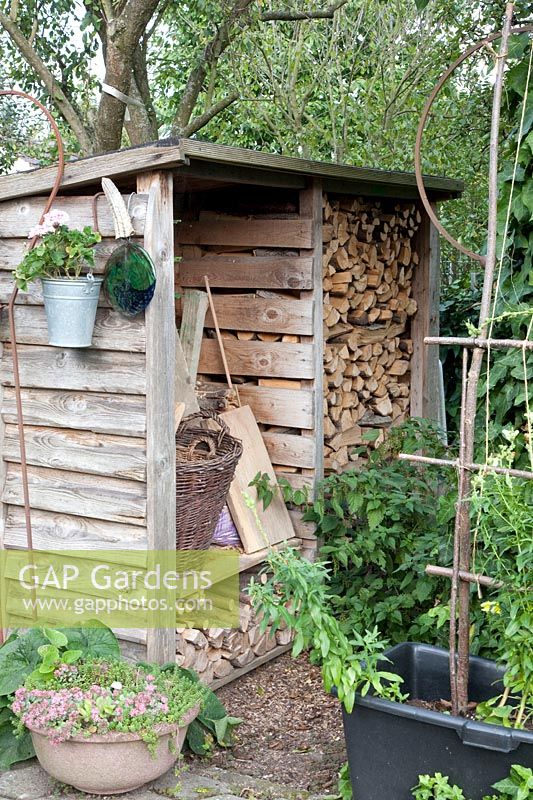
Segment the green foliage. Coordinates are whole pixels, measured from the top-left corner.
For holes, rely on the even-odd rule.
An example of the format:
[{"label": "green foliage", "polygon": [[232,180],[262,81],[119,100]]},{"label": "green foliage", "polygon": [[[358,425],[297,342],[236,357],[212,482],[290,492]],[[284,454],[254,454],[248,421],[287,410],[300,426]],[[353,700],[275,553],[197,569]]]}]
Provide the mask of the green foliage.
[{"label": "green foliage", "polygon": [[[480,705],[477,710],[478,715],[487,721],[510,726],[522,727],[533,715],[533,588],[531,582],[533,571],[533,481],[491,473],[478,475],[473,482],[473,504],[475,527],[475,569],[493,577],[502,586],[491,591],[489,601],[483,604],[493,634],[500,644],[496,658],[506,667],[504,681],[505,691],[503,697]],[[512,467],[517,434],[508,433],[508,446],[500,449],[495,464]]]},{"label": "green foliage", "polygon": [[349,764],[345,763],[340,769],[338,777],[337,790],[338,794],[336,800],[352,800],[353,795],[351,785],[351,778],[349,768]]},{"label": "green foliage", "polygon": [[427,576],[424,570],[428,563],[449,564],[451,559],[449,522],[453,511],[453,486],[446,482],[454,476],[431,468],[423,470],[397,458],[397,453],[425,450],[438,455],[443,449],[434,426],[426,421],[413,419],[392,430],[389,439],[371,454],[365,468],[330,475],[323,483],[319,498],[307,511],[304,518],[317,524],[317,534],[323,543],[319,553],[328,568],[328,585],[332,610],[346,632],[356,628],[372,630],[377,625],[383,635],[393,644],[411,639],[444,644],[446,631],[446,581]]},{"label": "green foliage", "polygon": [[275,484],[271,483],[269,475],[265,473],[258,472],[248,486],[256,488],[258,500],[262,503],[263,511],[269,507],[277,492],[280,492],[285,503],[300,506],[307,505],[309,501],[309,486],[307,485],[298,489],[293,488],[286,478],[280,478]]},{"label": "green foliage", "polygon": [[28,681],[33,678],[37,679],[41,682],[45,682],[52,679],[54,672],[61,663],[72,664],[79,660],[83,653],[82,649],[70,649],[68,637],[62,631],[43,628],[42,631],[49,644],[40,645],[37,652],[42,659],[36,670],[29,676]]},{"label": "green foliage", "polygon": [[[232,745],[234,728],[241,723],[241,719],[228,715],[224,706],[213,691],[207,687],[203,687],[204,697],[201,710],[198,716],[189,726],[186,737],[186,742],[191,751],[198,755],[205,756],[210,754],[215,746],[228,747]],[[180,667],[181,672],[194,682],[198,682],[199,678],[196,672]],[[172,670],[177,668],[172,663],[162,668]]]},{"label": "green foliage", "polygon": [[[66,652],[67,647],[73,652],[85,657],[92,656],[119,656],[118,642],[111,630],[95,621],[90,627],[79,629],[64,629],[60,631],[32,628],[20,635],[17,631],[11,635],[0,649],[0,769],[7,769],[14,763],[25,760],[34,754],[30,736],[27,732],[20,738],[15,737],[13,731],[14,716],[9,707],[9,697],[31,674],[35,674],[43,660],[41,648],[55,647]],[[44,654],[51,652],[45,649]]]},{"label": "green foliage", "polygon": [[[533,773],[531,769],[518,765],[512,765],[509,777],[493,785],[493,787],[499,793],[483,797],[483,800],[529,800],[533,792]],[[419,784],[412,790],[414,800],[468,800],[461,789],[455,785],[451,786],[448,778],[436,772],[434,776],[424,775],[419,776]]]},{"label": "green foliage", "polygon": [[[459,279],[449,285],[440,304],[440,336],[462,336],[465,332],[465,326],[469,323],[477,325],[479,318],[481,295],[481,290],[479,286],[472,286],[469,280]],[[446,400],[446,416],[448,432],[450,440],[457,435],[459,425],[462,375],[462,348],[458,346],[443,346],[440,350],[440,355],[443,366],[444,383]]]},{"label": "green foliage", "polygon": [[389,643],[380,636],[377,628],[359,633],[356,629],[346,635],[331,610],[331,598],[327,586],[328,569],[320,562],[312,563],[304,559],[292,547],[279,552],[272,551],[267,558],[267,568],[274,574],[265,584],[252,581],[249,591],[258,614],[262,615],[261,628],[264,632],[269,624],[274,632],[284,624],[295,632],[292,654],[294,658],[305,649],[309,649],[312,661],[321,665],[325,689],[330,692],[334,686],[340,700],[349,712],[353,709],[356,691],[364,695],[372,691],[387,699],[401,700],[402,696],[399,688],[402,678],[384,669],[384,651]]},{"label": "green foliage", "polygon": [[[508,777],[492,786],[499,793],[488,796],[484,796],[483,800],[529,800],[533,794],[533,773],[531,769],[518,765],[513,765]],[[432,776],[426,775],[420,775],[418,785],[412,789],[413,800],[468,800],[458,785],[450,785],[449,778],[440,773],[436,773]],[[338,793],[338,800],[351,800],[353,796],[349,779],[348,764],[341,769],[339,776]]]},{"label": "green foliage", "polygon": [[444,776],[440,773],[435,773],[435,776],[423,775],[419,776],[419,783],[413,790],[413,796],[414,800],[465,800],[465,797],[461,789],[455,785],[450,785],[448,777]]},{"label": "green foliage", "polygon": [[[498,266],[494,306],[490,315],[490,334],[492,338],[512,338],[520,340],[530,338],[533,322],[533,115],[533,79],[530,78],[527,99],[525,93],[529,64],[529,41],[527,36],[515,37],[510,43],[511,67],[507,75],[499,182],[498,217],[498,253],[501,260]],[[502,431],[508,428],[522,431],[516,442],[517,466],[528,465],[525,426],[527,403],[533,404],[533,352],[523,354],[518,348],[490,353],[490,364],[480,381],[477,423],[478,460],[485,461],[488,450],[486,443],[501,440]],[[467,288],[463,279],[450,285],[441,308],[441,334],[446,335],[465,335],[470,323],[478,324],[480,290]],[[454,431],[458,428],[461,376],[461,359],[458,348],[445,348],[443,352],[448,419]]]},{"label": "green foliage", "polygon": [[[509,777],[495,784],[493,787],[500,793],[496,796],[497,800],[529,800],[533,794],[533,770],[519,765],[513,765],[511,769]],[[483,800],[491,800],[491,798],[486,798]]]},{"label": "green foliage", "polygon": [[65,225],[60,225],[52,232],[46,233],[42,238],[40,243],[27,253],[22,261],[13,272],[17,286],[21,290],[26,291],[29,283],[40,278],[79,278],[84,267],[90,268],[94,266],[94,245],[101,240],[101,235],[88,226],[81,230],[70,229]]}]

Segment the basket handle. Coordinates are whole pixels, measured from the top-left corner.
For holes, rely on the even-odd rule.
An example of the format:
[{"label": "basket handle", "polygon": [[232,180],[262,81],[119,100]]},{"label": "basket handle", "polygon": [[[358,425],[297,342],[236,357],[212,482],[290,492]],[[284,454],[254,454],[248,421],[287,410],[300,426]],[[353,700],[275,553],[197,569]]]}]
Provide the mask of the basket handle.
[{"label": "basket handle", "polygon": [[189,461],[192,459],[194,452],[199,445],[203,443],[207,445],[209,449],[209,456],[213,456],[216,455],[216,448],[212,438],[207,436],[202,436],[200,435],[192,439],[187,449],[186,457]]},{"label": "basket handle", "polygon": [[217,423],[220,429],[218,433],[217,445],[220,446],[224,438],[230,435],[230,432],[228,427],[224,420],[214,411],[210,410],[201,410],[190,415],[185,419],[184,419],[179,427],[182,428],[187,427],[197,419],[203,420],[208,419],[212,420]]}]

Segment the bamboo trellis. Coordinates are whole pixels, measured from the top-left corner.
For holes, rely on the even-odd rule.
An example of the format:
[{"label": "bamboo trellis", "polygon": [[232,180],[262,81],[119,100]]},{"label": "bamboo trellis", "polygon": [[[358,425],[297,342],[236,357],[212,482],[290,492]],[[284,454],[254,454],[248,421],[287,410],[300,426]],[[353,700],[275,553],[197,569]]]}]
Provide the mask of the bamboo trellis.
[{"label": "bamboo trellis", "polygon": [[[470,513],[471,505],[471,472],[497,473],[525,479],[533,479],[533,472],[474,463],[474,431],[480,375],[485,352],[490,356],[490,350],[520,348],[524,353],[533,349],[533,340],[491,339],[490,313],[495,276],[497,232],[497,184],[499,127],[505,67],[510,34],[533,32],[533,25],[512,26],[514,3],[507,3],[503,30],[489,36],[466,50],[443,74],[427,101],[419,125],[415,149],[415,167],[418,186],[426,211],[441,234],[457,249],[482,263],[485,268],[479,323],[479,335],[475,337],[425,337],[425,346],[458,345],[463,348],[463,364],[459,442],[459,457],[455,460],[440,459],[417,455],[401,454],[399,458],[422,464],[455,468],[458,475],[458,494],[454,532],[453,569],[428,564],[426,571],[429,575],[450,577],[451,581],[450,606],[450,683],[453,714],[465,714],[468,704],[469,650],[470,626],[470,583],[495,588],[500,586],[492,577],[471,573],[472,553]],[[487,255],[483,256],[468,250],[455,240],[441,225],[427,197],[422,179],[420,154],[423,131],[432,105],[440,89],[458,66],[471,55],[486,47],[496,56],[496,71],[491,124],[489,182],[489,208],[487,232]],[[500,53],[494,53],[490,43],[501,37]]]}]

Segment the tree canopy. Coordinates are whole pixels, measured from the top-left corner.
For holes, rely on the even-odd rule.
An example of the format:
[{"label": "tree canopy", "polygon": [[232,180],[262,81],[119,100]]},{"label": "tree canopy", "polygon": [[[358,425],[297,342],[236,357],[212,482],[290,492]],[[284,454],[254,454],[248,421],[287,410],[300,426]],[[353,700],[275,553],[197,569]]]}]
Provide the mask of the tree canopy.
[{"label": "tree canopy", "polygon": [[[443,69],[469,44],[501,26],[505,0],[328,0],[53,0],[0,0],[1,82],[34,93],[59,116],[69,152],[84,155],[171,136],[197,136],[234,145],[383,168],[412,169],[416,124],[425,99]],[[491,86],[492,55],[487,51],[465,65],[446,86],[432,116],[424,142],[424,167],[428,172],[462,177],[469,188],[464,200],[445,206],[446,221],[468,245],[479,248],[483,243]],[[20,111],[20,103],[0,103],[0,167],[7,168],[25,140],[25,152],[45,162],[54,156],[37,130],[27,131],[25,110]],[[526,15],[528,2],[517,3],[517,17]]]}]

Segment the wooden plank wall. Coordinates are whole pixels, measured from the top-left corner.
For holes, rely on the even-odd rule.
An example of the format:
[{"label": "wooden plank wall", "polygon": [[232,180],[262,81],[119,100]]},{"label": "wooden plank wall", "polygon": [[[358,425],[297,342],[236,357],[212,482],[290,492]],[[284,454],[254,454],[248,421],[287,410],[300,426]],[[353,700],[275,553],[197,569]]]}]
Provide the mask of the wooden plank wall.
[{"label": "wooden plank wall", "polygon": [[[90,349],[64,349],[47,345],[46,323],[40,287],[33,284],[27,293],[19,293],[15,314],[20,368],[34,540],[35,548],[122,549],[146,549],[148,545],[147,527],[146,446],[146,330],[143,316],[130,320],[113,311],[102,296],[99,305],[93,345]],[[0,470],[2,511],[0,522],[3,547],[25,547],[26,541],[15,397],[7,314],[4,309],[0,318],[0,340],[3,352],[0,364],[2,457]],[[10,271],[24,254],[29,229],[37,222],[46,198],[36,198],[0,203],[0,302],[6,302],[14,285]],[[98,204],[99,225],[105,239],[97,248],[96,273],[103,273],[105,261],[114,248],[112,219],[103,197]],[[92,224],[91,197],[62,197],[54,205],[69,213],[71,227]],[[144,235],[147,195],[136,195],[131,205],[137,237]]]},{"label": "wooden plank wall", "polygon": [[[276,472],[296,485],[311,484],[321,471],[322,439],[321,427],[322,401],[316,397],[316,386],[321,384],[322,342],[321,286],[317,296],[316,288],[321,269],[321,189],[292,190],[241,188],[237,192],[230,190],[185,198],[187,205],[175,213],[181,220],[175,227],[176,253],[183,257],[176,266],[177,284],[183,288],[203,288],[205,275],[209,278],[231,373],[239,386],[241,401],[250,405],[262,429],[264,439]],[[199,366],[199,380],[223,383],[223,369],[218,346],[212,331],[213,320],[208,312]]]},{"label": "wooden plank wall", "polygon": [[414,417],[425,417],[438,421],[440,400],[439,393],[440,382],[439,369],[439,346],[426,346],[423,339],[427,336],[437,336],[439,332],[440,264],[440,246],[439,233],[425,212],[423,212],[417,245],[420,253],[420,262],[413,284],[413,296],[418,306],[418,311],[412,322],[413,355],[411,361],[411,392],[410,415]]}]

